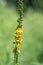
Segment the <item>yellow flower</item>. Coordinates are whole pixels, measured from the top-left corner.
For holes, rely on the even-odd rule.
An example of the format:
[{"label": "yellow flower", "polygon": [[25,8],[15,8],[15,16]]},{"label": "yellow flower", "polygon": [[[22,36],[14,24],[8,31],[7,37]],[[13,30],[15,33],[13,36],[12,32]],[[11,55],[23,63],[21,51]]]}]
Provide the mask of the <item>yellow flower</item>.
[{"label": "yellow flower", "polygon": [[18,34],[15,33],[14,37],[18,37]]},{"label": "yellow flower", "polygon": [[18,49],[20,46],[19,42],[16,46]]},{"label": "yellow flower", "polygon": [[17,28],[16,31],[17,35],[19,33],[20,34],[24,33],[23,32],[22,28]]},{"label": "yellow flower", "polygon": [[17,43],[21,43],[21,40],[16,40]]}]

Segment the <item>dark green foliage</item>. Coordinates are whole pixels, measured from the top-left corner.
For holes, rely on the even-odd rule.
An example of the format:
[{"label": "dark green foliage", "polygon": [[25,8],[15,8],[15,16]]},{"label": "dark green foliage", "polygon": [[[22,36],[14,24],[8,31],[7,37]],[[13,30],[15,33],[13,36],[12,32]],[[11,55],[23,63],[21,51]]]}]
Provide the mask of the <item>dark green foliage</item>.
[{"label": "dark green foliage", "polygon": [[41,63],[43,63],[43,52],[39,54],[38,57],[38,61]]},{"label": "dark green foliage", "polygon": [[[34,7],[36,4],[36,0],[23,0],[24,5],[24,9],[30,7],[28,6]],[[16,5],[17,7],[18,3],[18,0],[6,0],[8,4]]]},{"label": "dark green foliage", "polygon": [[[43,9],[43,0],[23,0],[24,6],[24,11],[30,7],[35,8]],[[17,8],[18,2],[18,0],[6,0],[8,4],[13,5],[15,5]]]}]

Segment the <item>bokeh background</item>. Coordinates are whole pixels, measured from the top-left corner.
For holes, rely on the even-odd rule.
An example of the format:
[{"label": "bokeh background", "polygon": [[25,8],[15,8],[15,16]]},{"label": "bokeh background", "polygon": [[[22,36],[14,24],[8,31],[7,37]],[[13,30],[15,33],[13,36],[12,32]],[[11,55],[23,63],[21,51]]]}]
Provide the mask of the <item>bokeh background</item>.
[{"label": "bokeh background", "polygon": [[[19,55],[19,65],[43,65],[43,0],[25,0],[23,1],[24,5],[24,9],[23,24],[23,32],[24,30],[23,35],[23,41],[20,48],[21,52]],[[19,17],[17,5],[18,5],[18,0],[0,0],[0,65],[13,65],[13,58],[14,60],[12,51],[13,43],[13,37],[15,30],[16,27],[18,23],[17,22],[18,17]]]}]

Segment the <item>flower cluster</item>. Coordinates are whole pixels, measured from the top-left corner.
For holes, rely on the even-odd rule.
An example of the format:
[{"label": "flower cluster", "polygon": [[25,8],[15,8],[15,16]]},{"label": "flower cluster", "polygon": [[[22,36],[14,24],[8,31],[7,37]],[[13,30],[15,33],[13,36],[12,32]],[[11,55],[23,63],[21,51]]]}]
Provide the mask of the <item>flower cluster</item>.
[{"label": "flower cluster", "polygon": [[16,29],[16,31],[14,35],[14,43],[21,43],[21,39],[23,31],[22,28],[23,27],[18,25]]},{"label": "flower cluster", "polygon": [[21,43],[22,39],[21,41],[23,31],[22,28],[23,27],[18,25],[16,29],[16,31],[14,35],[14,39],[13,43],[15,44],[15,48],[19,49],[19,47]]}]

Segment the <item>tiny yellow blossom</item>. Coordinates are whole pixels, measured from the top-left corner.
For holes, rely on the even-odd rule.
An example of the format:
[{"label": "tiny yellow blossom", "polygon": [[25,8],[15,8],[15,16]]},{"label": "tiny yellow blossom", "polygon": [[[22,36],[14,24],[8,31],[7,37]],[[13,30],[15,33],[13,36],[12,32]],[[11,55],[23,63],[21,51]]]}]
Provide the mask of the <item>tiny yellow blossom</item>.
[{"label": "tiny yellow blossom", "polygon": [[18,49],[20,46],[19,42],[16,46],[17,46]]},{"label": "tiny yellow blossom", "polygon": [[23,33],[22,28],[18,28],[17,30],[16,28],[16,33],[22,34]]}]

